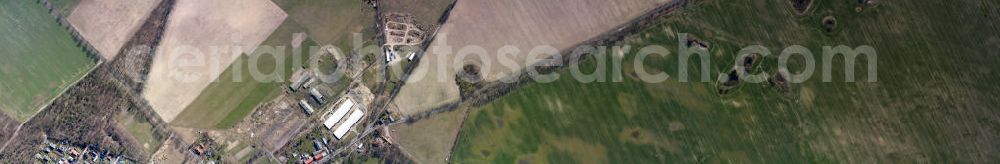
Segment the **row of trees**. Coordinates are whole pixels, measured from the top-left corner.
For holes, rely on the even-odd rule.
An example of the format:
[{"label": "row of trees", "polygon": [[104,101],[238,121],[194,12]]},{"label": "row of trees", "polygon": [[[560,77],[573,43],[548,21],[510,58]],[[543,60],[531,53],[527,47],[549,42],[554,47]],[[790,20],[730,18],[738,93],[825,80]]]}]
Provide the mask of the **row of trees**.
[{"label": "row of trees", "polygon": [[96,61],[100,61],[103,60],[99,52],[90,42],[83,38],[81,34],[77,31],[67,19],[68,13],[64,13],[60,10],[56,9],[54,5],[47,0],[40,0],[35,2],[37,2],[42,4],[46,7],[49,14],[55,18],[56,23],[65,29],[71,36],[74,41],[77,45],[87,56]]}]

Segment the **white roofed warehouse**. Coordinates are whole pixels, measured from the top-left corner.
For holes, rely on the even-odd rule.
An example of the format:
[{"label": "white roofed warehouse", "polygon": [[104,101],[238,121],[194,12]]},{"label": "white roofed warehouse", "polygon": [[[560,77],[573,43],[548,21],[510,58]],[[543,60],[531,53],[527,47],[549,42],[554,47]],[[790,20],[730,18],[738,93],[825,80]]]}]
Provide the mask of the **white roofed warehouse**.
[{"label": "white roofed warehouse", "polygon": [[337,107],[335,111],[330,115],[327,118],[324,122],[324,126],[328,129],[333,129],[334,125],[340,121],[355,105],[353,101],[349,99],[347,99]]},{"label": "white roofed warehouse", "polygon": [[334,130],[334,134],[337,139],[342,139],[351,128],[364,117],[364,112],[360,110],[354,110],[345,122],[340,125]]}]

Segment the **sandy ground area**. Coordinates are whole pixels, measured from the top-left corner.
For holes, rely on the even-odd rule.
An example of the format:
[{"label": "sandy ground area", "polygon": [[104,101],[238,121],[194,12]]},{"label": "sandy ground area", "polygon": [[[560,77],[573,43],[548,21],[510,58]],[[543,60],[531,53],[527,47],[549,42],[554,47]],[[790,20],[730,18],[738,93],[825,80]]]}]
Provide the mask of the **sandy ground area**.
[{"label": "sandy ground area", "polygon": [[93,45],[99,51],[103,58],[109,60],[113,59],[119,50],[143,22],[160,0],[80,0],[77,6],[67,20],[79,31],[81,35]]},{"label": "sandy ground area", "polygon": [[[618,1],[596,0],[508,0],[504,1],[488,0],[464,0],[456,4],[448,20],[442,27],[408,83],[404,86],[395,102],[400,108],[400,114],[411,115],[458,100],[460,91],[454,81],[456,70],[467,64],[479,64],[486,80],[496,80],[519,70],[545,56],[541,55],[533,59],[529,53],[533,49],[539,46],[550,46],[556,50],[563,50],[610,30],[670,0],[626,0]],[[471,55],[463,58],[459,53],[468,46],[479,46],[485,50],[484,59]],[[500,56],[496,53],[503,46],[513,46],[519,49],[517,53]],[[451,46],[451,51],[435,48],[444,46]],[[501,59],[509,64],[501,65]],[[509,65],[516,62],[516,66]]]},{"label": "sandy ground area", "polygon": [[[147,84],[143,95],[157,112],[165,121],[170,122],[189,104],[237,58],[244,53],[250,53],[268,37],[286,18],[287,14],[269,0],[216,0],[212,1],[192,0],[179,0],[168,22],[166,32],[153,63]],[[253,80],[247,76],[244,80]]]},{"label": "sandy ground area", "polygon": [[[156,151],[152,156],[149,163],[180,163],[184,162],[187,155],[184,153],[189,151],[183,152],[179,151],[188,145],[176,145],[171,142],[167,142]],[[188,142],[183,144],[189,144]],[[146,160],[141,162],[147,162]]]}]

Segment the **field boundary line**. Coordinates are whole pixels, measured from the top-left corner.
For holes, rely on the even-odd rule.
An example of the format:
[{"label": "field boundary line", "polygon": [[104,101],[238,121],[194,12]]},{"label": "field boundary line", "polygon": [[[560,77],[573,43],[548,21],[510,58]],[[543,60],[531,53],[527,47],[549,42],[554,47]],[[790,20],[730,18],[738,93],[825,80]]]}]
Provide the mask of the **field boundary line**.
[{"label": "field boundary line", "polygon": [[68,91],[73,88],[81,81],[86,78],[94,71],[101,66],[105,62],[102,60],[98,60],[98,63],[96,64],[87,71],[79,78],[65,88],[58,94],[51,99],[47,101],[47,103],[36,111],[29,117],[18,125],[16,129],[9,139],[0,147],[0,152],[3,152],[10,142],[16,138],[19,132],[25,124],[26,124],[50,105]]},{"label": "field boundary line", "polygon": [[21,122],[11,136],[0,148],[0,152],[3,152],[9,144],[12,141],[16,138],[23,126],[33,119],[46,108],[52,104],[56,100],[68,91],[76,86],[81,81],[102,65],[105,61],[103,58],[99,57],[99,52],[89,52],[94,49],[90,43],[80,36],[73,25],[65,20],[65,15],[62,13],[54,9],[53,5],[47,0],[42,0],[42,5],[47,8],[48,13],[55,18],[58,24],[66,29],[72,38],[83,46],[84,46],[84,52],[89,57],[98,62],[95,64],[85,72],[76,80],[50,99],[30,116]]},{"label": "field boundary line", "polygon": [[[33,119],[36,115],[49,106],[57,99],[75,86],[103,64],[105,63],[105,59],[101,56],[99,51],[92,51],[96,50],[91,43],[81,36],[74,25],[66,20],[66,14],[55,10],[53,6],[49,0],[41,0],[43,6],[47,8],[50,15],[54,17],[59,25],[64,27],[70,35],[72,39],[79,43],[84,48],[84,52],[89,57],[90,57],[98,62],[90,68],[76,80],[50,99],[41,107],[32,114],[28,119],[24,120],[25,123]],[[71,12],[75,10],[75,4]]]},{"label": "field boundary line", "polygon": [[44,106],[41,107],[28,119],[24,121],[25,123],[29,121],[33,118],[39,113],[49,106],[57,99],[67,92],[68,91],[73,88],[81,81],[86,78],[92,73],[105,63],[103,60],[99,60],[97,64],[96,64],[83,74],[76,80],[61,91],[55,96],[51,99],[47,101]]},{"label": "field boundary line", "polygon": [[82,74],[79,74],[80,77],[72,83],[71,83],[65,88],[47,101],[27,118],[23,120],[19,120],[22,124],[28,122],[36,115],[49,106],[57,99],[70,89],[75,86],[105,62],[104,58],[98,57],[100,56],[99,52],[93,51],[93,46],[88,41],[81,37],[73,25],[66,21],[64,14],[54,9],[53,5],[47,0],[41,0],[42,5],[47,8],[48,13],[55,19],[58,25],[66,30],[74,41],[80,44],[84,50],[82,52],[93,60],[97,62]]}]

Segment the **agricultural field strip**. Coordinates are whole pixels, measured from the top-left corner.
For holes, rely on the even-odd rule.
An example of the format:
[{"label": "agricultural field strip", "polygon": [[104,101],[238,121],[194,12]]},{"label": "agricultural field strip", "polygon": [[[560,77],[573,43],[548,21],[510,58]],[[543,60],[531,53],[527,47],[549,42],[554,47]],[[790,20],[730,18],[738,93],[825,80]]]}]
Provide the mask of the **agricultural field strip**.
[{"label": "agricultural field strip", "polygon": [[[120,53],[125,53],[122,60],[115,60],[105,63],[103,61],[93,68],[72,86],[57,97],[57,100],[62,99],[74,99],[64,94],[70,90],[77,90],[83,94],[96,95],[97,100],[91,100],[91,102],[84,102],[69,100],[64,101],[75,102],[74,104],[58,104],[62,107],[50,107],[41,111],[49,112],[53,110],[65,112],[66,108],[79,108],[75,105],[95,105],[99,106],[106,105],[113,105],[119,103],[131,104],[143,111],[146,118],[151,118],[150,123],[154,125],[154,129],[164,131],[172,136],[173,132],[170,130],[164,130],[166,127],[161,119],[156,116],[148,104],[137,94],[133,88],[137,83],[132,83],[129,78],[124,78],[118,75],[133,73],[142,69],[134,69],[134,64],[129,64],[132,62],[142,62],[142,57],[147,57],[152,55],[153,51],[135,51],[139,53],[129,53],[126,51],[120,51]],[[163,21],[169,17],[169,11],[173,8],[174,0],[165,0],[160,2],[153,15],[149,16],[140,29],[127,43],[126,48],[130,48],[147,46],[151,44],[155,47],[159,42],[160,38],[158,34],[162,33]],[[29,123],[49,123],[45,121],[38,122],[34,119],[42,112],[38,112],[29,120],[25,122],[22,126]],[[103,101],[99,99],[112,98],[106,96],[125,96],[114,98],[119,100],[109,100]],[[93,89],[104,90],[115,90],[120,92],[115,93],[96,91]],[[101,102],[109,102],[113,104],[90,104],[94,101]],[[30,138],[25,138],[24,142],[33,142],[34,140]],[[88,80],[86,87],[81,86],[84,80]],[[15,136],[6,142],[12,142],[17,136]],[[115,107],[106,106],[97,108],[113,108]],[[8,147],[5,142],[4,150]],[[123,101],[119,99],[128,99]],[[35,131],[37,133],[43,132]]]},{"label": "agricultural field strip", "polygon": [[[7,45],[17,47],[4,47],[6,53],[1,56],[14,55],[6,61],[15,63],[0,63],[0,74],[13,75],[4,80],[13,80],[12,84],[0,84],[3,89],[12,89],[12,91],[0,91],[0,97],[9,98],[8,103],[1,105],[4,111],[19,122],[23,122],[38,112],[30,109],[36,109],[58,96],[63,88],[70,87],[74,77],[83,76],[85,72],[101,59],[88,52],[92,47],[76,33],[75,29],[67,23],[61,11],[53,8],[67,8],[62,5],[70,5],[74,3],[60,3],[54,5],[46,0],[31,3],[20,1],[6,1],[2,8],[6,8],[0,15],[11,18],[3,22],[0,26],[4,26],[4,30],[13,34],[2,39]],[[40,82],[28,83],[26,81],[40,81],[48,81],[49,85]],[[22,94],[30,94],[31,98],[24,99],[17,95],[28,96]],[[42,53],[35,55],[15,55],[24,53]],[[32,22],[38,20],[49,20],[54,17],[52,22],[48,21]],[[44,8],[52,9],[46,12]],[[78,48],[84,49],[82,53]],[[70,44],[76,44],[75,48]],[[72,72],[68,71],[72,68]]]},{"label": "agricultural field strip", "polygon": [[[420,61],[425,52],[419,52],[410,64],[408,64],[404,67],[403,72],[398,82],[398,86],[389,91],[388,96],[382,96],[378,97],[375,101],[377,106],[374,107],[374,109],[378,109],[382,112],[388,111],[389,106],[398,105],[393,102],[399,93],[401,89],[406,83],[412,71],[419,66]],[[420,49],[427,49],[430,45],[439,32],[440,28],[434,28],[434,31],[425,37],[420,45]],[[448,20],[450,12],[455,5],[454,4],[458,1],[451,1],[448,6],[444,11],[442,15],[437,19],[438,25],[442,24]],[[380,85],[376,90],[376,93],[384,94],[384,85]],[[359,75],[353,78],[360,78],[360,73]],[[402,118],[404,121],[409,118]],[[388,76],[388,73],[385,74]],[[382,1],[378,1],[381,3]]]},{"label": "agricultural field strip", "polygon": [[[168,122],[173,120],[192,102],[197,98],[199,94],[242,54],[252,53],[285,19],[288,15],[281,9],[269,0],[236,1],[230,2],[187,0],[179,0],[177,9],[172,12],[174,16],[167,24],[168,28],[153,64],[145,90],[143,94],[157,112]],[[181,54],[175,54],[177,48],[185,45],[194,45],[205,54],[201,56],[182,58]],[[169,64],[193,59],[207,60],[204,65],[182,68],[171,68]],[[211,46],[240,46],[239,52],[223,51],[213,53]],[[192,79],[172,78],[176,76],[188,76]],[[234,38],[243,38],[236,41],[230,40]],[[250,11],[255,14],[245,14]]]},{"label": "agricultural field strip", "polygon": [[[617,5],[603,6],[598,3],[611,3],[606,1],[583,4],[585,3],[565,2],[574,6],[563,6],[557,10],[548,8],[558,2],[541,2],[537,1],[521,2],[477,1],[464,1],[455,5],[448,22],[443,25],[440,32],[452,36],[446,39],[440,37],[430,44],[438,46],[445,45],[464,48],[460,45],[477,45],[489,50],[495,50],[507,44],[521,48],[531,48],[538,45],[551,45],[558,49],[564,49],[591,38],[630,20],[662,4],[673,3],[672,1],[636,0]],[[441,49],[430,49],[435,52],[425,53],[429,60],[423,60],[414,72],[421,73],[423,78],[419,80],[410,79],[406,86],[402,86],[401,96],[393,101],[402,108],[397,112],[408,116],[424,112],[440,106],[445,106],[460,99],[458,87],[450,82],[454,81],[453,73],[463,64],[477,64],[490,66],[489,72],[481,73],[487,81],[497,80],[520,70],[504,70],[493,60],[485,60],[472,57],[456,60],[437,55]],[[527,50],[523,50],[511,57],[515,63],[537,62],[537,60],[528,59]],[[511,12],[497,9],[503,7],[517,8],[514,18],[490,18],[490,14],[505,15]],[[565,14],[567,13],[584,13],[579,9],[574,10],[565,8],[581,8],[588,11],[595,10],[586,14]],[[580,28],[565,27],[565,30],[552,31],[564,28],[552,26],[557,25],[578,27]],[[540,14],[551,15],[548,17],[537,17],[531,14]],[[529,26],[528,30],[518,30],[518,26]],[[617,24],[596,23],[600,22],[614,22]],[[481,34],[492,34],[496,36],[481,36]],[[479,8],[490,8],[491,10],[483,11]],[[480,63],[484,61],[489,61],[495,63]],[[484,21],[480,19],[486,19],[491,21]]]},{"label": "agricultural field strip", "polygon": [[[497,81],[513,81],[513,83],[494,82],[484,84],[480,89],[476,90],[474,96],[455,102],[436,107],[430,110],[413,115],[413,118],[404,118],[404,120],[425,118],[435,114],[450,111],[464,104],[475,106],[483,105],[511,92],[522,86],[531,82],[530,74],[524,69],[520,73],[516,73]],[[613,42],[623,37],[641,32],[641,30],[655,25],[655,22],[674,11],[695,3],[699,0],[675,0],[670,3],[660,6],[629,22],[620,25],[587,41],[577,44],[577,46],[588,45],[596,45],[596,43],[602,43]],[[573,47],[562,51],[561,57],[562,61],[556,61],[563,63],[554,67],[552,63],[540,62],[532,64],[541,74],[555,72],[565,68],[568,66],[585,60],[575,60],[579,58],[585,58],[588,56],[578,56],[581,54],[572,54]],[[554,57],[548,57],[549,60]]]},{"label": "agricultural field strip", "polygon": [[[63,94],[72,88],[72,86],[75,86],[82,80],[104,63],[104,60],[97,60],[97,63],[95,64],[71,83],[64,88],[54,96],[48,100],[45,104],[35,111],[29,117],[19,124],[13,133],[10,138],[8,138],[0,148],[1,153],[13,139],[14,140],[19,132],[22,126],[54,102],[58,98]],[[65,17],[60,13],[49,13],[58,20],[62,20],[61,17]],[[74,26],[70,25],[68,27],[70,31],[76,31]],[[94,47],[88,42],[81,42],[89,47]],[[46,6],[52,6],[48,1],[44,1]]]},{"label": "agricultural field strip", "polygon": [[[945,108],[973,112],[982,110],[970,110],[961,108],[970,106],[955,106],[949,104],[958,103],[969,103],[964,101],[949,101],[953,94],[945,92],[943,100],[948,103],[941,103],[935,102],[942,94],[937,92],[929,94],[924,90],[934,90],[936,87],[923,87],[915,88],[916,94],[901,91],[905,94],[887,102],[891,104],[873,105],[868,105],[864,103],[886,103],[886,99],[872,99],[887,94],[900,94],[896,90],[900,80],[904,80],[919,73],[889,75],[889,80],[876,85],[884,85],[892,90],[887,91],[862,85],[830,86],[816,87],[815,83],[798,86],[799,92],[792,92],[791,97],[783,96],[776,96],[777,92],[766,84],[758,85],[747,85],[741,88],[742,92],[718,97],[711,92],[711,83],[698,84],[693,87],[687,85],[671,83],[661,85],[673,85],[679,88],[664,90],[653,88],[645,88],[651,92],[657,92],[684,95],[685,98],[670,96],[657,96],[658,93],[649,93],[641,88],[651,84],[639,84],[638,87],[626,85],[603,85],[598,84],[588,85],[575,84],[568,82],[549,84],[533,84],[517,91],[518,94],[512,94],[505,100],[498,100],[492,104],[490,109],[481,111],[501,114],[486,114],[480,119],[480,123],[472,124],[491,132],[501,122],[507,122],[506,127],[524,126],[527,121],[528,126],[544,124],[534,120],[551,120],[559,118],[573,120],[568,122],[580,123],[590,126],[594,126],[594,120],[602,120],[595,124],[606,128],[582,131],[583,135],[571,130],[566,138],[576,137],[590,140],[609,141],[602,145],[609,147],[627,147],[619,142],[629,142],[628,136],[632,138],[654,138],[658,135],[662,141],[672,141],[665,146],[678,145],[682,147],[680,153],[698,152],[687,149],[701,150],[699,154],[682,154],[676,156],[696,156],[701,157],[708,155],[708,161],[756,161],[769,159],[786,162],[798,160],[808,160],[821,163],[836,160],[853,161],[859,159],[865,159],[868,153],[877,158],[868,158],[878,160],[910,160],[919,162],[923,160],[944,161],[950,161],[947,154],[959,155],[959,159],[974,160],[985,157],[980,152],[974,151],[969,155],[965,152],[958,151],[954,153],[940,152],[942,145],[934,141],[923,145],[927,154],[915,153],[913,149],[921,146],[919,141],[938,140],[943,139],[948,140],[948,145],[952,145],[953,141],[974,143],[983,141],[983,135],[989,136],[991,128],[961,127],[948,126],[949,124],[970,125],[976,121],[961,121],[970,114],[957,114],[966,116],[951,116],[959,120],[929,121],[920,118],[927,118],[929,114],[933,117],[942,117],[940,112],[953,110],[933,110],[935,108]],[[778,46],[789,42],[807,44],[806,47],[820,47],[816,45],[826,44],[830,41],[819,39],[833,34],[821,34],[812,30],[819,27],[809,27],[808,25],[820,21],[808,19],[815,16],[809,16],[791,24],[803,24],[807,27],[796,26],[795,30],[781,29],[790,22],[782,20],[766,20],[774,15],[781,15],[777,18],[784,18],[790,15],[784,10],[761,12],[754,12],[763,8],[772,7],[776,4],[785,5],[786,1],[774,0],[759,3],[756,7],[753,2],[738,3],[726,5],[719,2],[705,2],[714,4],[701,5],[697,8],[692,8],[690,14],[680,14],[677,18],[666,21],[662,27],[663,33],[658,33],[662,30],[658,28],[649,29],[649,34],[630,37],[626,40],[643,43],[647,41],[656,44],[660,43],[670,45],[676,40],[674,31],[689,32],[701,36],[715,35],[716,37],[708,37],[714,46],[720,46],[719,51],[733,52],[745,44],[762,44],[756,42],[762,42],[766,45],[773,46],[767,38],[788,38],[807,39],[808,41],[783,40]],[[851,2],[838,2],[849,7],[842,7],[846,13],[841,13],[839,20],[856,20],[844,18],[856,18],[861,23],[868,26],[844,26],[852,31],[859,31],[867,33],[842,33],[838,35],[849,35],[835,38],[859,38],[857,39],[839,39],[837,43],[861,44],[872,42],[883,42],[872,45],[888,49],[895,49],[884,55],[880,54],[880,60],[887,56],[891,62],[879,61],[879,64],[913,66],[904,63],[908,60],[934,60],[940,56],[947,58],[965,57],[961,55],[940,55],[933,53],[941,53],[933,50],[929,51],[917,48],[917,52],[907,51],[913,47],[899,45],[893,40],[907,40],[894,37],[885,37],[886,33],[870,33],[866,30],[900,30],[904,32],[926,33],[927,29],[914,30],[908,26],[894,27],[902,29],[894,29],[883,24],[927,24],[919,19],[898,19],[889,13],[897,14],[901,12],[906,13],[901,15],[912,16],[912,12],[928,11],[909,9],[905,8],[906,3],[894,4],[890,3],[872,8],[865,7],[863,12],[855,9]],[[523,112],[536,112],[522,120],[520,125],[510,125],[510,119],[506,119],[495,121],[491,119],[509,112],[497,112],[497,108],[507,108],[504,106],[524,107],[523,105],[533,106],[528,109],[552,108],[550,104],[551,100],[538,100],[543,95],[558,97],[555,102],[566,100],[573,102],[568,104],[610,104],[603,107],[595,107],[599,109],[619,108],[628,110],[628,101],[621,101],[623,93],[627,96],[626,100],[639,101],[639,107],[648,107],[641,109],[648,110],[649,115],[654,115],[650,121],[637,121],[631,117],[624,118],[626,114],[621,117],[605,116],[618,111],[611,110],[594,115],[586,116],[582,119],[577,119],[569,113],[550,112],[557,114],[553,116],[538,116],[537,110],[517,110]],[[490,141],[513,141],[517,143],[524,143],[518,136],[531,136],[525,134],[540,131],[522,127],[509,129],[522,129],[514,131],[517,136],[510,135],[499,137],[485,137],[487,140],[473,139],[471,143],[480,145],[480,147],[473,146],[464,154],[474,161],[478,161],[480,156],[488,157],[487,160],[506,161],[515,160],[510,155],[532,154],[536,150],[528,149],[522,149],[511,151],[500,148],[489,149]],[[564,86],[571,88],[585,87],[594,97],[587,97],[596,103],[581,102],[586,100],[569,97],[559,91],[552,91]],[[606,152],[610,158],[623,158],[638,159],[630,153],[659,152],[654,150],[632,151],[623,151],[619,149]],[[593,131],[601,132],[609,130],[612,134],[621,128],[628,128],[642,125],[632,134],[625,131],[619,136],[610,135],[606,138],[599,137],[587,138],[587,136],[596,136]],[[915,38],[918,45],[943,40],[932,35],[904,35],[903,38]],[[731,64],[729,56],[717,55],[714,59],[724,59],[724,62],[713,63],[716,69],[729,69]],[[684,160],[664,153],[649,153],[646,157],[653,160],[659,159]],[[933,83],[938,80],[954,81],[954,79],[925,78],[920,76],[910,78],[918,81],[903,81],[903,83],[923,83],[929,80]],[[765,41],[746,42],[742,40],[734,41],[722,39],[718,36],[731,36],[735,34],[739,38],[761,39]],[[542,125],[541,133],[556,131],[560,129],[579,129],[560,126],[552,126]],[[902,129],[894,127],[900,121],[915,123],[917,129],[907,129],[905,124]],[[707,105],[701,106],[694,106],[684,105],[688,96],[702,98],[692,102]],[[932,100],[928,102],[910,102],[913,98],[905,95],[922,95],[920,97],[936,97],[934,98],[917,98],[923,100]],[[967,130],[977,131],[972,133],[982,133],[971,137],[964,137],[958,133],[953,133]],[[929,127],[932,135],[919,138],[901,137],[915,134],[919,135],[927,132]],[[812,92],[824,93],[822,100],[811,100]],[[985,54],[965,53],[958,53],[972,55],[973,60],[981,60]],[[997,150],[976,146],[960,146],[964,149]],[[647,108],[653,106],[660,106],[648,102],[663,100],[667,103],[661,107]],[[745,15],[747,20],[732,21],[733,17],[744,16],[740,13],[756,13]],[[618,106],[614,101],[603,101],[617,95],[619,96]],[[612,120],[618,123],[626,123],[625,127],[609,125]],[[879,7],[894,8],[903,8],[903,10],[879,10]],[[668,71],[674,71],[668,67],[658,66],[657,70]],[[643,129],[664,133],[651,135],[647,132],[642,132]],[[922,5],[928,8],[936,8],[941,6],[936,4]],[[956,25],[961,23],[941,23],[946,29],[950,25]],[[817,103],[812,101],[825,101],[822,106],[810,106]],[[780,35],[776,36],[771,33],[795,33],[790,35]],[[674,122],[662,122],[677,119],[679,126],[674,126]],[[705,94],[709,96],[693,96],[685,93],[690,92],[695,95]],[[960,72],[965,71],[968,67],[959,66]],[[874,125],[860,122],[882,122]],[[969,91],[959,90],[960,95],[964,95]],[[774,29],[774,31],[760,32],[753,31]],[[701,118],[707,116],[709,120],[716,119],[720,120],[707,121]],[[986,142],[986,145],[996,145],[996,142]],[[696,158],[695,160],[704,162],[706,158]],[[625,138],[625,141],[615,141],[616,138]],[[482,150],[497,150],[492,152],[479,152]],[[951,43],[961,43],[964,41],[960,39]],[[908,109],[914,107],[932,110]],[[634,142],[643,143],[643,140],[630,140]],[[875,35],[869,39],[863,35]],[[690,90],[690,88],[700,88],[704,90]],[[652,98],[642,94],[654,94]],[[926,14],[938,15],[937,11]],[[889,32],[889,36],[900,36]],[[486,131],[485,135],[496,135]],[[505,145],[502,143],[492,142],[492,144]],[[768,60],[774,60],[774,58],[765,59],[765,65]],[[943,83],[949,88],[956,87]],[[621,152],[631,152],[623,156]],[[714,30],[720,27],[727,30]],[[976,44],[957,44],[961,45],[978,45]],[[900,67],[908,70],[912,67]],[[905,117],[917,117],[910,120]],[[688,130],[683,130],[685,123]],[[655,146],[655,141],[648,143]],[[571,112],[577,114],[585,111]],[[967,156],[976,158],[960,158]],[[977,81],[975,80],[959,80],[963,81]],[[636,98],[636,94],[643,95]],[[877,109],[881,107],[891,109]],[[897,117],[907,115],[901,119]],[[920,68],[913,71],[922,71]],[[964,88],[962,85],[955,88]],[[865,145],[859,148],[858,144]],[[967,37],[954,37],[964,39]],[[943,64],[956,64],[944,62]],[[670,105],[675,103],[683,105]],[[913,138],[918,140],[915,144]],[[492,155],[488,154],[504,154],[502,155]],[[734,11],[732,12],[718,12],[723,11]],[[663,59],[657,59],[659,63]],[[977,108],[975,104],[971,108]],[[837,117],[849,114],[845,117]],[[727,137],[715,137],[721,135]],[[667,155],[665,158],[659,155]],[[949,44],[938,44],[947,46]],[[930,70],[934,72],[941,70]],[[883,75],[880,79],[887,77]],[[551,113],[544,111],[540,113]],[[866,14],[879,13],[874,15]],[[940,13],[950,13],[946,11]],[[843,15],[856,16],[849,17]],[[669,128],[665,127],[669,123]],[[700,148],[710,148],[705,150]],[[770,152],[765,150],[775,150]],[[917,158],[907,158],[912,156]],[[729,37],[720,37],[730,39]]]},{"label": "agricultural field strip", "polygon": [[149,14],[160,0],[80,0],[68,17],[68,22],[86,39],[88,44],[95,44],[91,47],[96,47],[100,57],[105,60],[113,60],[115,55],[118,55],[119,51],[142,24]]},{"label": "agricultural field strip", "polygon": [[[7,146],[17,135],[20,131],[21,127],[26,123],[32,119],[39,113],[41,112],[50,105],[63,94],[69,90],[74,87],[67,87],[58,93],[56,97],[54,97],[46,102],[45,105],[35,112],[27,119],[19,125],[18,125],[16,129],[9,139],[0,147],[0,152],[2,152]],[[97,64],[96,64],[85,73],[72,83],[68,86],[75,86],[86,77],[95,70],[101,66],[104,62],[103,60],[99,60]]]},{"label": "agricultural field strip", "polygon": [[[30,120],[44,109],[50,105],[59,97],[74,86],[99,67],[103,64],[105,60],[98,59],[95,64],[71,83],[66,86],[69,86],[64,88],[53,97],[46,101],[46,103],[37,110],[21,123],[15,131],[13,136],[16,136],[20,129],[22,125]],[[52,13],[51,15],[57,19],[64,16],[60,13]],[[1,153],[6,146],[13,137],[11,137],[0,149]],[[74,30],[78,27],[70,25],[68,27],[70,31],[80,31],[78,30]],[[88,42],[82,42],[82,44],[86,44],[89,47],[94,47]],[[48,3],[48,1],[45,2]]]},{"label": "agricultural field strip", "polygon": [[[638,20],[647,19],[652,19],[657,18],[668,13],[676,8],[687,4],[686,0],[679,1],[675,1],[669,4],[661,6],[639,17],[632,22],[644,22]],[[651,25],[647,23],[625,23],[616,28],[610,30],[604,34],[600,35],[590,40],[604,40],[597,38],[619,36],[628,34],[611,34],[614,33],[622,33],[632,31],[624,29],[643,29],[641,28]],[[404,118],[403,122],[410,119],[416,119],[428,117],[435,114],[450,111],[457,108],[459,104],[447,105],[443,107],[439,107],[433,110],[419,114],[417,114],[418,118],[409,118],[411,117]],[[407,68],[403,76],[405,78],[399,83],[406,83],[405,79],[417,64],[410,64]],[[464,111],[459,125],[459,129],[463,128],[469,111]],[[450,148],[449,152],[453,152],[457,147],[458,137],[455,137]],[[395,90],[391,91],[390,97],[395,97],[396,93],[398,93],[400,87],[397,87]],[[436,29],[429,37],[428,41],[432,39],[438,32]],[[409,156],[414,156],[408,151],[403,151]],[[460,136],[461,131],[459,131],[455,136]],[[423,58],[417,58],[418,62]],[[580,45],[585,45],[586,43],[580,43]],[[424,47],[429,46],[429,44],[425,44]],[[542,65],[540,63],[534,65]],[[512,90],[515,88],[507,88]],[[595,41],[587,41],[590,42],[597,42]],[[448,17],[442,17],[446,19]]]}]

